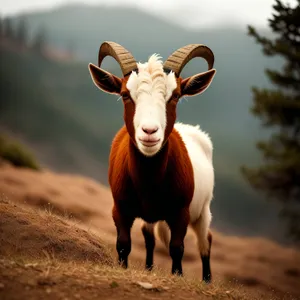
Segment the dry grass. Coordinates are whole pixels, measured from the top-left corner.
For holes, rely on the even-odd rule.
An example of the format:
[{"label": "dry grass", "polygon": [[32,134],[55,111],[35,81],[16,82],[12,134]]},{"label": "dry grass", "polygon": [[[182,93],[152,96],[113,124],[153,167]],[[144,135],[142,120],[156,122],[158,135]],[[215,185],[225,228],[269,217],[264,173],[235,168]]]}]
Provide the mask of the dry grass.
[{"label": "dry grass", "polygon": [[[31,299],[38,299],[42,290],[46,298],[47,294],[51,294],[50,300],[59,295],[71,285],[77,292],[79,296],[88,299],[93,299],[92,294],[101,299],[118,299],[126,294],[137,299],[156,299],[165,298],[186,299],[190,298],[205,299],[234,299],[238,300],[291,299],[299,299],[287,294],[279,296],[271,292],[266,293],[256,292],[250,292],[240,285],[221,282],[215,282],[211,285],[207,285],[201,282],[197,279],[193,279],[182,277],[172,276],[164,270],[157,269],[152,273],[142,270],[140,266],[132,265],[130,269],[125,270],[115,265],[109,266],[101,263],[97,264],[89,262],[63,262],[47,255],[43,259],[31,260],[18,258],[13,260],[0,260],[0,269],[2,274],[6,273],[8,278],[12,272],[16,281],[12,284],[0,278],[0,282],[3,282],[6,287],[6,295],[16,292],[15,287],[17,282],[21,283],[21,288],[18,292],[19,296],[23,295],[28,288],[31,292]],[[138,284],[140,282],[145,282],[153,284],[152,289],[145,289]],[[85,290],[88,289],[89,293]]]},{"label": "dry grass", "polygon": [[[3,275],[0,280],[3,286],[0,295],[9,296],[15,293],[15,287],[11,287],[10,283],[6,280],[9,274],[13,274],[15,280],[21,284],[19,297],[29,285],[33,291],[33,298],[35,289],[41,286],[55,286],[59,292],[59,286],[64,287],[63,277],[83,285],[88,284],[88,286],[97,290],[101,285],[106,284],[112,288],[127,289],[137,293],[147,292],[137,282],[150,282],[153,286],[147,293],[164,293],[169,292],[184,295],[193,295],[202,294],[204,298],[212,296],[225,296],[232,295],[233,299],[244,299],[239,296],[234,296],[234,292],[220,286],[208,287],[199,281],[170,275],[166,270],[157,268],[154,272],[150,273],[144,270],[141,264],[132,264],[129,269],[125,270],[121,268],[116,264],[109,247],[105,246],[103,242],[93,234],[81,229],[76,228],[75,224],[70,220],[57,216],[48,210],[44,211],[25,208],[8,201],[0,201],[1,227],[0,268]],[[64,234],[67,230],[68,240]]]},{"label": "dry grass", "polygon": [[62,260],[77,261],[83,261],[87,260],[96,262],[101,261],[108,260],[112,263],[108,250],[103,245],[105,244],[98,237],[84,230],[78,229],[75,224],[66,219],[53,215],[48,211],[35,211],[32,209],[26,209],[16,205],[3,201],[0,204],[0,211],[1,217],[0,221],[1,231],[1,239],[2,245],[0,248],[0,255],[8,257],[22,255],[22,257],[34,258],[43,257],[45,253],[53,257],[56,257]]},{"label": "dry grass", "polygon": [[[250,291],[242,285],[237,283],[229,283],[223,280],[214,280],[213,285],[206,285],[197,278],[172,276],[167,269],[157,267],[151,272],[145,271],[142,263],[132,263],[127,270],[120,268],[115,262],[111,248],[105,245],[102,240],[90,232],[79,228],[70,220],[57,216],[49,211],[44,211],[27,208],[2,200],[0,204],[1,219],[0,224],[0,238],[1,242],[0,251],[0,288],[0,295],[12,300],[18,289],[18,299],[26,297],[29,290],[31,299],[40,299],[40,297],[59,297],[67,291],[70,286],[86,299],[91,299],[102,294],[104,288],[108,294],[103,298],[116,299],[127,294],[140,299],[157,299],[166,297],[180,299],[195,297],[199,299],[263,299],[267,295],[275,299],[296,299],[283,294],[279,297],[270,291]],[[152,287],[148,290],[140,286],[138,282],[152,283]],[[90,292],[85,291],[87,286]]]},{"label": "dry grass", "polygon": [[[209,286],[195,279],[173,276],[162,270],[156,270],[150,273],[141,269],[137,266],[132,265],[132,268],[125,270],[117,266],[108,266],[104,264],[95,264],[87,261],[82,263],[74,262],[63,262],[45,255],[45,259],[28,260],[20,258],[0,260],[0,269],[7,279],[12,274],[14,278],[13,284],[0,276],[0,281],[5,286],[5,290],[0,291],[0,296],[13,296],[16,292],[16,286],[21,285],[18,294],[20,298],[26,295],[27,290],[31,290],[31,299],[39,299],[41,289],[46,297],[51,289],[51,298],[56,297],[70,285],[77,290],[78,293],[86,299],[93,299],[86,295],[86,287],[101,299],[116,299],[125,294],[130,294],[132,298],[143,299],[149,296],[153,299],[168,298],[184,299],[197,297],[199,299],[238,299],[242,300],[251,299],[264,299],[265,293],[263,297],[244,290],[242,286],[234,286],[221,282],[216,282]],[[139,285],[139,282],[144,282],[151,283],[153,287],[149,289],[145,289]],[[111,290],[109,294],[102,295],[104,286],[107,290]],[[277,298],[273,295],[271,299],[294,299],[292,298]]]}]

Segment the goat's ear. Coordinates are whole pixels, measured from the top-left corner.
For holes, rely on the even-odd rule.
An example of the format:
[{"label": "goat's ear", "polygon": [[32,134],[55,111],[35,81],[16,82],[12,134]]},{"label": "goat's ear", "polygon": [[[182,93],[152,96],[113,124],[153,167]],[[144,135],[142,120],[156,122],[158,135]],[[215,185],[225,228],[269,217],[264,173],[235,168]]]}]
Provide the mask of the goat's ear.
[{"label": "goat's ear", "polygon": [[88,66],[89,66],[89,70],[94,83],[97,87],[104,91],[108,93],[115,94],[120,94],[122,84],[122,80],[118,77],[100,68],[95,65],[90,63]]},{"label": "goat's ear", "polygon": [[215,69],[212,69],[205,72],[201,73],[195,75],[182,80],[181,85],[181,92],[182,96],[193,96],[201,93],[205,91],[209,86],[212,81],[216,71]]}]

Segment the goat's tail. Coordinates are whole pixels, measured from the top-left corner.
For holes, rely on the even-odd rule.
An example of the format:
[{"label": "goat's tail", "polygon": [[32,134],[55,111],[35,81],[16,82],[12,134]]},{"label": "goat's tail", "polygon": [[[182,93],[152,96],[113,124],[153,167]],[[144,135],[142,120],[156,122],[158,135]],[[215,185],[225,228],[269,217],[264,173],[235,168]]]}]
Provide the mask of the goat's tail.
[{"label": "goat's tail", "polygon": [[155,224],[154,233],[156,238],[157,237],[158,237],[160,241],[164,244],[167,249],[169,249],[170,237],[170,230],[166,222],[164,221],[160,221]]}]

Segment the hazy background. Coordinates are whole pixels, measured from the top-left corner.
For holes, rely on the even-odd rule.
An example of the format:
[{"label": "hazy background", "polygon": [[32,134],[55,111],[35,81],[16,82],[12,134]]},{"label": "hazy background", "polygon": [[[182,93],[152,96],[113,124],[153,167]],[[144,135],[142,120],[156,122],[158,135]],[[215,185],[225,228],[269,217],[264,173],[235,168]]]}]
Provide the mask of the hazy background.
[{"label": "hazy background", "polygon": [[[278,59],[265,58],[260,48],[247,34],[247,24],[257,26],[261,34],[270,34],[267,28],[267,18],[271,16],[273,1],[249,0],[242,1],[234,0],[224,2],[220,1],[159,1],[76,1],[24,1],[0,1],[1,18],[11,18],[12,26],[17,30],[20,21],[24,21],[28,45],[34,43],[39,35],[45,46],[44,56],[25,47],[1,37],[0,50],[1,54],[0,85],[0,129],[26,143],[45,167],[58,171],[83,174],[107,184],[108,155],[112,138],[123,123],[123,106],[118,97],[101,92],[93,85],[87,66],[89,62],[97,63],[98,48],[103,41],[110,40],[121,44],[131,52],[138,61],[145,61],[152,53],[159,53],[165,60],[175,49],[190,43],[204,43],[214,51],[217,74],[211,86],[203,95],[182,100],[178,106],[178,121],[199,125],[212,136],[214,146],[214,158],[216,177],[215,195],[212,205],[213,227],[222,232],[239,235],[264,236],[285,243],[283,224],[278,217],[279,209],[274,202],[268,202],[250,188],[240,174],[240,165],[254,166],[260,162],[260,156],[255,147],[255,142],[268,134],[249,112],[252,100],[251,87],[271,87],[264,73],[265,67],[280,68],[282,62]],[[198,58],[187,65],[182,74],[187,76],[206,70],[206,64]],[[117,75],[121,74],[117,63],[108,57],[102,66]]]}]

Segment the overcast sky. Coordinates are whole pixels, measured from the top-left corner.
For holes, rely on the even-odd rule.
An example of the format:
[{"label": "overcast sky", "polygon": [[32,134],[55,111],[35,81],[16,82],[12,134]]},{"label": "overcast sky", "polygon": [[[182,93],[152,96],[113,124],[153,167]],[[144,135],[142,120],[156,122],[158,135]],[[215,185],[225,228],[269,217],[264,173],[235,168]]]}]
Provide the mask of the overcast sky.
[{"label": "overcast sky", "polygon": [[[243,26],[247,24],[251,24],[261,27],[267,26],[267,18],[271,17],[272,7],[276,0],[105,0],[87,0],[83,1],[65,0],[0,0],[0,14],[5,15],[19,13],[24,11],[41,10],[52,8],[58,5],[77,2],[77,3],[94,4],[118,5],[138,7],[144,10],[168,19],[172,19],[176,18],[176,23],[184,23],[190,27],[213,26],[219,23],[237,23]],[[290,3],[293,7],[296,3],[296,0],[283,0],[284,3]],[[199,13],[201,13],[201,18],[199,18]]]}]

